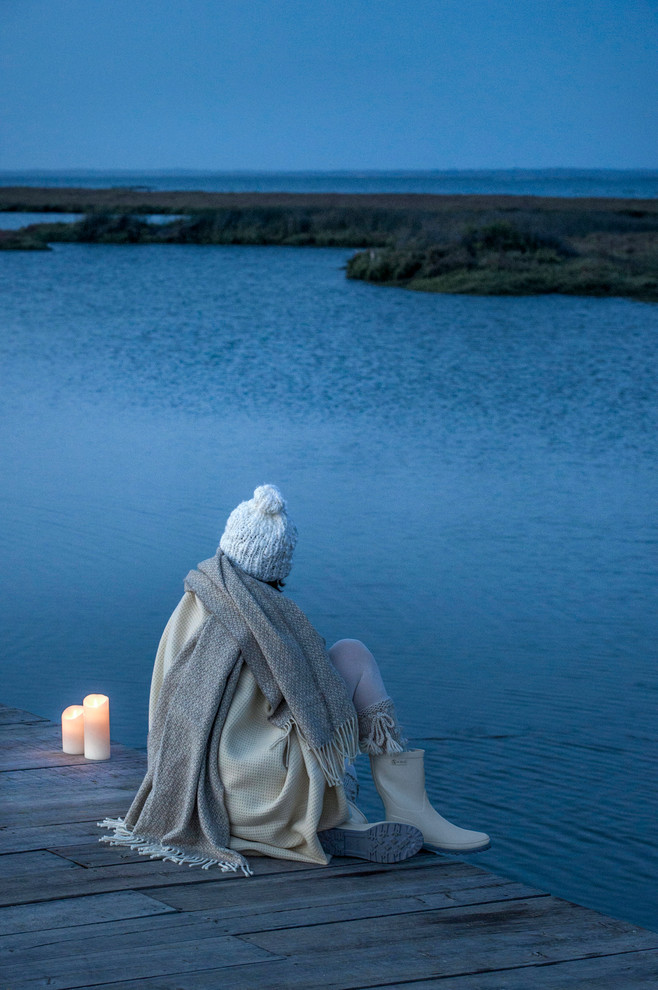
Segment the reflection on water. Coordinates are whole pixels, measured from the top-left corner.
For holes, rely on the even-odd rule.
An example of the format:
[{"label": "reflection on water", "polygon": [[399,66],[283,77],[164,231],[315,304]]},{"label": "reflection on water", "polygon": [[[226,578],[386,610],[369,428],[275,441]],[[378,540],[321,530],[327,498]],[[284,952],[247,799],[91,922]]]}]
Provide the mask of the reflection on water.
[{"label": "reflection on water", "polygon": [[40,223],[67,222],[74,222],[82,218],[83,214],[42,212],[38,213],[18,212],[0,212],[0,230],[17,230],[25,226]]},{"label": "reflection on water", "polygon": [[[2,699],[52,717],[91,690],[111,694],[115,738],[143,746],[150,667],[157,641],[189,567],[214,551],[227,513],[264,480],[282,485],[301,536],[288,590],[329,640],[345,635],[360,637],[373,647],[413,742],[427,748],[429,783],[447,817],[492,832],[495,844],[477,862],[614,914],[658,928],[651,867],[658,800],[652,781],[656,755],[654,494],[656,459],[656,307],[616,300],[553,298],[507,299],[429,296],[347,282],[341,269],[349,252],[274,248],[58,246],[50,254],[3,257],[2,459],[4,585],[5,671]],[[364,782],[363,805],[376,813],[373,790]]]}]

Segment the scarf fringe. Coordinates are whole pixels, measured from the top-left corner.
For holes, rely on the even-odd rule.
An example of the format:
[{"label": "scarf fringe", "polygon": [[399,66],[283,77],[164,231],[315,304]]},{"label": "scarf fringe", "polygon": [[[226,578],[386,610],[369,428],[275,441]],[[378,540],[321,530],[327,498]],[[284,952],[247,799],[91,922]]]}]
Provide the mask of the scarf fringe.
[{"label": "scarf fringe", "polygon": [[127,847],[153,859],[157,858],[179,864],[186,864],[191,867],[197,866],[205,870],[216,865],[222,872],[237,872],[240,868],[245,876],[253,876],[253,872],[246,861],[239,853],[235,853],[236,861],[221,860],[201,855],[191,855],[176,847],[169,846],[138,836],[125,824],[125,820],[120,818],[113,819],[107,818],[97,823],[98,827],[112,829],[114,834],[100,837],[98,841],[107,843],[113,846],[120,846]]},{"label": "scarf fringe", "polygon": [[345,772],[345,760],[352,762],[359,753],[359,733],[358,720],[355,716],[344,723],[337,729],[331,742],[312,750],[319,763],[328,786],[337,786],[343,783]]}]

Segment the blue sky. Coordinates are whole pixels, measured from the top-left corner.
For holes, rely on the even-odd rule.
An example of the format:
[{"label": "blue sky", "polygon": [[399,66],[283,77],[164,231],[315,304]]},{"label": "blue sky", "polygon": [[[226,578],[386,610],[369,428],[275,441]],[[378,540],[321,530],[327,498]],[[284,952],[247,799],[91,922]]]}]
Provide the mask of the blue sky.
[{"label": "blue sky", "polygon": [[0,124],[0,169],[43,168],[282,170],[598,167],[605,168],[658,168],[658,4],[653,0],[169,0],[0,0],[0,86],[3,106]]}]

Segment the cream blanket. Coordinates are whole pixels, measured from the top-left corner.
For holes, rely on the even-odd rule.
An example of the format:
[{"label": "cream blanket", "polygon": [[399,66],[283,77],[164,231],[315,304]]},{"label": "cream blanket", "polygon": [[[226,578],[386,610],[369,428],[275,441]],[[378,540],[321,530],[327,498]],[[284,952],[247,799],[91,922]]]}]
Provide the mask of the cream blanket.
[{"label": "cream blanket", "polygon": [[[328,859],[317,838],[317,831],[334,827],[347,819],[349,813],[343,786],[327,787],[320,765],[294,724],[287,732],[268,722],[268,704],[249,669],[244,665],[220,740],[219,751],[219,774],[225,785],[225,801],[230,823],[230,848],[241,852],[326,865]],[[164,630],[155,660],[151,684],[149,726],[153,717],[164,678],[180,650],[199,630],[209,613],[194,593],[188,590],[183,596]]]},{"label": "cream blanket", "polygon": [[[242,572],[220,554],[189,574],[180,614],[165,630],[163,653],[169,652],[169,664],[154,670],[148,772],[125,820],[106,820],[102,824],[115,830],[106,840],[174,861],[250,872],[240,850],[327,862],[315,835],[317,829],[331,827],[347,817],[342,782],[344,759],[354,757],[358,746],[356,716],[344,684],[326,655],[323,642],[300,610],[290,600]],[[180,617],[190,607],[197,612],[192,635],[186,639]],[[334,800],[329,799],[325,783],[336,789]]]}]

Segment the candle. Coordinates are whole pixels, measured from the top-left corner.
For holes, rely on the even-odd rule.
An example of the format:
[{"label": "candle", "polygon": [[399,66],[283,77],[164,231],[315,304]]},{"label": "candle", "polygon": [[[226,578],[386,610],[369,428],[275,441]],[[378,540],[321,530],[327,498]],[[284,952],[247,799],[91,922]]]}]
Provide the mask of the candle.
[{"label": "candle", "polygon": [[84,754],[87,759],[96,760],[106,760],[110,758],[109,700],[107,696],[99,694],[90,694],[84,698],[83,704],[84,710]]},{"label": "candle", "polygon": [[62,748],[64,753],[77,755],[84,753],[84,724],[83,707],[79,705],[73,705],[66,708],[62,714]]}]

